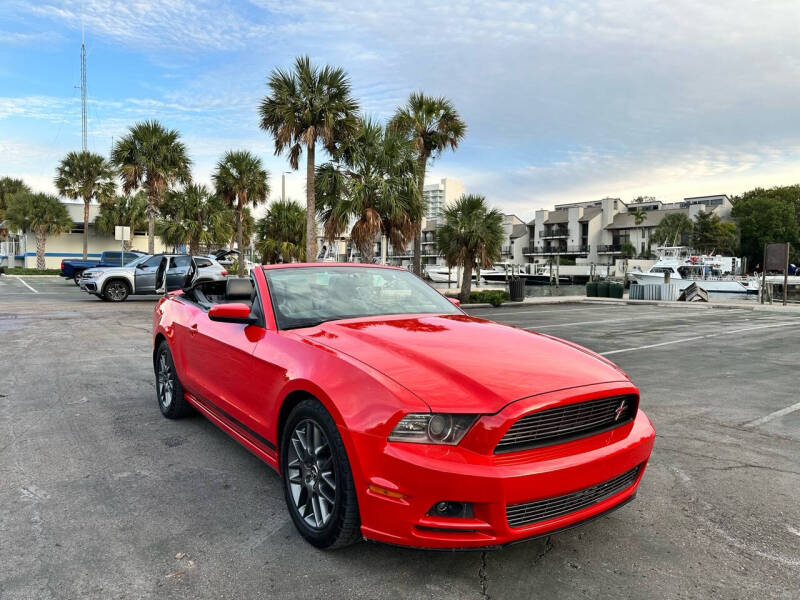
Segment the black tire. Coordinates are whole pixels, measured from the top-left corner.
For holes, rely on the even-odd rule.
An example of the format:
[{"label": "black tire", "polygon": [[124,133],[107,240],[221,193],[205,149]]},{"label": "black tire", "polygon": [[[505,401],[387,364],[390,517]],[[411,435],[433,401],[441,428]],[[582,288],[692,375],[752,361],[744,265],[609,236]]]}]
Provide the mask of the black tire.
[{"label": "black tire", "polygon": [[[280,465],[286,503],[291,517],[300,534],[311,544],[322,549],[336,549],[350,545],[362,539],[357,498],[351,470],[343,441],[330,414],[319,401],[312,397],[300,402],[290,413],[283,431],[280,452]],[[300,458],[295,434],[310,426],[316,427],[324,436],[325,448],[320,452],[306,453],[305,460]],[[332,506],[332,510],[319,512],[328,516],[324,522],[319,523],[317,508],[323,504],[327,507]],[[307,519],[317,520],[317,526],[311,525]],[[333,502],[328,501],[333,488]],[[315,505],[309,515],[309,504]],[[332,475],[334,486],[330,485]],[[316,494],[316,503],[312,494]]]},{"label": "black tire", "polygon": [[103,297],[107,300],[113,302],[120,302],[125,301],[130,293],[130,288],[128,282],[122,279],[112,279],[106,283],[103,289]]},{"label": "black tire", "polygon": [[73,281],[76,286],[80,286],[80,279],[82,275],[82,272],[76,272],[73,276]]},{"label": "black tire", "polygon": [[173,359],[167,341],[162,341],[157,350],[154,366],[156,385],[156,395],[158,404],[162,414],[166,417],[172,419],[182,418],[193,413],[193,408],[185,398],[183,388],[178,378]]}]

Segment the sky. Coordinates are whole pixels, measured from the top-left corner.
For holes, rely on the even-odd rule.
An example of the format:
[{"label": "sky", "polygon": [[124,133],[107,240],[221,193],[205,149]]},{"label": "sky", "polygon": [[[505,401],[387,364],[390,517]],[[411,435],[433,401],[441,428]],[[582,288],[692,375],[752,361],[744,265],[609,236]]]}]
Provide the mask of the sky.
[{"label": "sky", "polygon": [[[719,1],[461,1],[415,2],[329,0],[253,1],[159,0],[1,0],[0,5],[0,176],[23,177],[35,190],[52,191],[56,164],[68,151],[80,149],[80,44],[83,25],[87,49],[89,149],[105,155],[134,122],[154,118],[179,131],[189,150],[195,179],[206,184],[220,156],[229,149],[247,149],[260,156],[271,175],[271,198],[280,197],[282,171],[291,171],[285,156],[275,156],[272,138],[258,128],[258,109],[271,69],[291,67],[294,57],[307,53],[313,62],[344,67],[364,114],[385,121],[413,90],[450,98],[467,124],[467,135],[456,151],[443,154],[430,165],[428,182],[447,176],[461,179],[469,193],[484,194],[491,205],[530,220],[535,210],[563,202],[646,195],[666,201],[707,194],[739,194],[751,187],[800,183],[800,1]],[[287,196],[304,201],[303,168],[286,174]]]}]

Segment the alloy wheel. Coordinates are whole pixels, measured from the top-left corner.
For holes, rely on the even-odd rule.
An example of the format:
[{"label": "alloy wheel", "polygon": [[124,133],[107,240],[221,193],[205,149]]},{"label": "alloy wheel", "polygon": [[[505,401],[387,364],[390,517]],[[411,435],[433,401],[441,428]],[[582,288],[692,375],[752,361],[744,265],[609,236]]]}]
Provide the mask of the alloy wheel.
[{"label": "alloy wheel", "polygon": [[322,529],[329,523],[334,511],[336,496],[336,481],[332,451],[327,437],[321,426],[311,419],[306,419],[299,422],[292,433],[290,440],[287,464],[287,477],[293,502],[300,516],[309,527],[316,529]]},{"label": "alloy wheel", "polygon": [[159,401],[165,410],[172,404],[174,383],[173,382],[172,369],[167,357],[166,353],[162,352],[159,357],[157,380]]},{"label": "alloy wheel", "polygon": [[113,281],[109,283],[106,289],[106,294],[114,301],[118,301],[122,300],[125,296],[127,291],[124,283],[117,281]]}]

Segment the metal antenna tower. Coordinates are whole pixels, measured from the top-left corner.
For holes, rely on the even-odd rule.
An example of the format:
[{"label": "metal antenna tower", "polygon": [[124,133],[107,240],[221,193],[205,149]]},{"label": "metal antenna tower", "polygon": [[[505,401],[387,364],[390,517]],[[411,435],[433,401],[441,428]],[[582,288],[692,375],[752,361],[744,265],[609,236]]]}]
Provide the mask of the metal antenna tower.
[{"label": "metal antenna tower", "polygon": [[82,150],[87,152],[87,88],[86,65],[86,55],[85,44],[84,27],[82,22],[81,66],[81,93],[82,115]]}]

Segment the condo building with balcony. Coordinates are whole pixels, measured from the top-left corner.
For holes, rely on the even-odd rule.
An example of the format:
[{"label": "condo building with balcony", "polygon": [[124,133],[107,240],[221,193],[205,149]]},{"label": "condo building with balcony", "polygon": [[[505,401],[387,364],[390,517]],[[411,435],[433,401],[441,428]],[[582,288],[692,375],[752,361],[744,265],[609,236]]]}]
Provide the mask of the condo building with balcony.
[{"label": "condo building with balcony", "polygon": [[[714,195],[684,198],[681,202],[665,203],[655,199],[625,203],[619,197],[555,205],[554,210],[536,210],[534,219],[528,223],[528,243],[524,255],[529,263],[549,262],[558,257],[574,258],[577,264],[613,264],[615,259],[621,257],[623,247],[629,244],[633,247],[636,255],[645,255],[653,245],[652,234],[656,228],[667,215],[681,212],[692,220],[698,212],[713,212],[725,219],[730,218],[732,205],[727,195]],[[637,224],[637,209],[641,210],[642,220]]]}]

